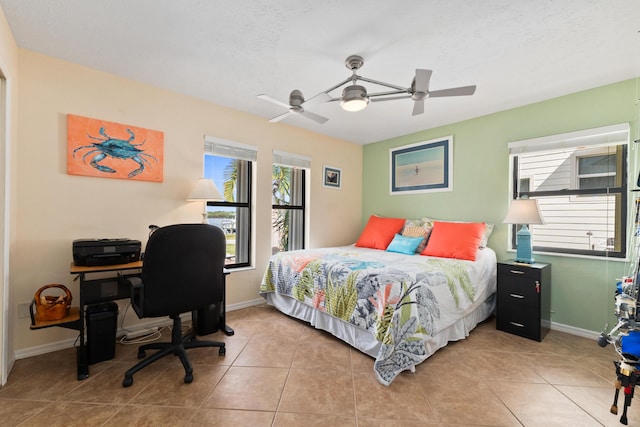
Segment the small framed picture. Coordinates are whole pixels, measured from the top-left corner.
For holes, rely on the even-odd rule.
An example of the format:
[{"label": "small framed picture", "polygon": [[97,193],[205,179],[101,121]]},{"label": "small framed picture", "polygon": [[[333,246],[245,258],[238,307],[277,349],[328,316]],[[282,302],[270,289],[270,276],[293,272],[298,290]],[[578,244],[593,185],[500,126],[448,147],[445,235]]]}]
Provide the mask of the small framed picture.
[{"label": "small framed picture", "polygon": [[323,166],[323,187],[335,188],[340,189],[341,187],[341,169],[333,167],[327,166]]}]

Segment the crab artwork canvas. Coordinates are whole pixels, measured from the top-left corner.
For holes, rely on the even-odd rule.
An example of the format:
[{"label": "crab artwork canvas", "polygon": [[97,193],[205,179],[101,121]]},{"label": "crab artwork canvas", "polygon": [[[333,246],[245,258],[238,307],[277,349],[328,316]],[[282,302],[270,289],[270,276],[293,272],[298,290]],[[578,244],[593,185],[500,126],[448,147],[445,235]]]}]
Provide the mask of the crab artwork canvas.
[{"label": "crab artwork canvas", "polygon": [[77,175],[147,181],[162,182],[163,178],[163,154],[164,132],[69,114],[67,118],[67,174]]}]

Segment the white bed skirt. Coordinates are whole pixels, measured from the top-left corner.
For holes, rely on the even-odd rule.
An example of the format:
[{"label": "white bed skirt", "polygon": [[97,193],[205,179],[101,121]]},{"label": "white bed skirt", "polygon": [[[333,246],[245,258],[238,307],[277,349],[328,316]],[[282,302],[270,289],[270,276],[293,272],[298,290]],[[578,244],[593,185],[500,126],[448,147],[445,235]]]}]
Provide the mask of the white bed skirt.
[{"label": "white bed skirt", "polygon": [[[372,334],[365,330],[357,328],[351,324],[308,306],[290,297],[271,292],[263,295],[266,299],[267,303],[273,306],[283,313],[295,318],[305,321],[317,328],[328,332],[369,356],[376,358],[379,352],[381,345]],[[486,319],[494,312],[496,303],[495,293],[475,307],[469,313],[425,342],[426,358],[431,355],[451,341],[456,341],[466,338],[471,330],[475,328],[478,324]]]}]

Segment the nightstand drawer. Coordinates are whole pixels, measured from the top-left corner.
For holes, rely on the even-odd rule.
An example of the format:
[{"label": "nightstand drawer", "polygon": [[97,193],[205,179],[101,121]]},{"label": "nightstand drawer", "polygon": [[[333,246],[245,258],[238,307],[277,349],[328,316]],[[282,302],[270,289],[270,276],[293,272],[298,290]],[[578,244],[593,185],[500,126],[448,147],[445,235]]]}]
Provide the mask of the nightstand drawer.
[{"label": "nightstand drawer", "polygon": [[539,305],[539,285],[537,285],[535,280],[529,280],[505,281],[501,281],[501,285],[498,292],[498,305],[501,307],[509,305],[515,305],[519,307],[525,306],[538,307]]},{"label": "nightstand drawer", "polygon": [[503,275],[513,279],[514,278],[522,278],[537,279],[540,277],[540,273],[538,269],[533,268],[526,266],[521,266],[517,264],[498,264],[498,268],[497,271],[498,275]]},{"label": "nightstand drawer", "polygon": [[539,316],[535,307],[522,307],[515,305],[508,305],[501,308],[500,315],[496,320],[496,327],[500,330],[535,339],[540,339],[540,327]]}]

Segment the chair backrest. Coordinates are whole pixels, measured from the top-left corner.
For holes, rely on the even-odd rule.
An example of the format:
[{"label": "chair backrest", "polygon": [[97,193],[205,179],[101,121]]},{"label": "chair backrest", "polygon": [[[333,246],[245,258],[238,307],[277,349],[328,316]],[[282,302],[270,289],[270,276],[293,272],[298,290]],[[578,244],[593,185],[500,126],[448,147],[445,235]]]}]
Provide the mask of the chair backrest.
[{"label": "chair backrest", "polygon": [[226,237],[220,228],[207,224],[179,224],[158,228],[150,236],[145,250],[142,274],[142,280],[144,287],[144,300],[140,302],[143,307],[145,317],[156,317],[183,313],[221,302],[223,294],[226,247]]}]

